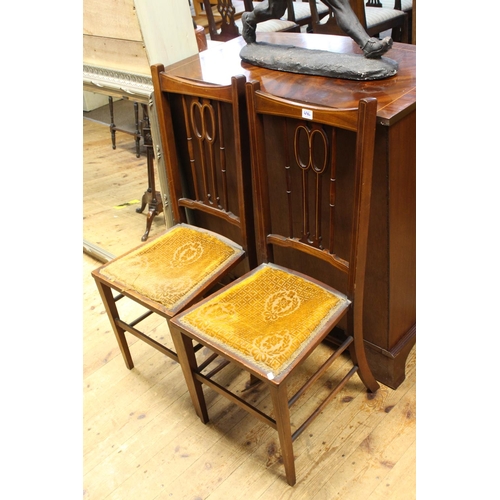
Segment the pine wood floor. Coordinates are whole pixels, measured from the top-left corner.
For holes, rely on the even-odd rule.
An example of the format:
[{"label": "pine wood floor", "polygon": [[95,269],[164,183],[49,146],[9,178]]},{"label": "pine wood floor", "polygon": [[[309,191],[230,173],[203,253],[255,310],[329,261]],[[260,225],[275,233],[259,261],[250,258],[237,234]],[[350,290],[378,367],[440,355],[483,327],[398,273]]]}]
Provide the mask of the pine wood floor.
[{"label": "pine wood floor", "polygon": [[[147,187],[147,167],[145,149],[142,145],[140,158],[135,157],[135,140],[131,135],[116,131],[116,150],[112,149],[109,128],[104,124],[83,118],[84,150],[83,195],[84,199],[83,214],[83,238],[116,256],[133,247],[141,244],[141,238],[146,229],[147,207],[141,215],[135,212],[141,206],[140,202]],[[151,238],[165,229],[165,221],[162,214],[154,218],[150,233]]]},{"label": "pine wood floor", "polygon": [[[353,377],[344,390],[294,443],[298,483],[293,488],[287,485],[280,457],[277,433],[219,396],[206,392],[211,422],[204,426],[195,415],[178,365],[137,339],[129,337],[135,368],[129,371],[125,366],[90,272],[101,263],[83,254],[83,351],[84,411],[83,422],[84,500],[217,499],[275,500],[279,499],[350,500],[410,500],[416,498],[416,388],[415,347],[410,355],[407,364],[407,378],[396,391],[383,386],[374,397],[368,397],[357,377]],[[133,200],[139,200],[146,186],[145,156],[135,158],[134,141],[130,136],[117,134],[117,150],[112,150],[108,127],[84,119],[84,238],[116,255],[139,244],[145,228],[146,215],[136,213]],[[151,336],[171,344],[165,321],[150,316],[146,321]],[[327,382],[292,408],[297,419],[306,414],[311,403],[320,396]],[[162,217],[156,217],[150,236],[161,233],[166,228]],[[257,390],[250,394],[264,406],[270,404],[263,391]]]}]

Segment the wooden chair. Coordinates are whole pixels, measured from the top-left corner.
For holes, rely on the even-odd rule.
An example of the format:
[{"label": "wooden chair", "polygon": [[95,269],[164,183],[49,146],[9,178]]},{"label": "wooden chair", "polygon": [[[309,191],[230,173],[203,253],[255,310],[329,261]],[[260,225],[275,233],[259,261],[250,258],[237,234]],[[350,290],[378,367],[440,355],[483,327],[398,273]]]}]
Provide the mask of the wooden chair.
[{"label": "wooden chair", "polygon": [[[198,300],[222,280],[226,282],[256,266],[255,241],[251,203],[251,178],[249,162],[248,123],[245,102],[245,78],[241,76],[233,77],[230,85],[224,86],[206,84],[169,76],[164,73],[163,65],[154,65],[152,69],[154,93],[167,176],[170,193],[170,204],[174,225],[159,237],[101,266],[92,273],[100,293],[127,367],[133,369],[133,362],[124,332],[131,333],[177,362],[177,355],[174,350],[139,330],[139,323],[153,313],[168,319]],[[124,312],[126,299],[130,299],[146,308],[145,313],[137,318],[123,318],[118,307]]]},{"label": "wooden chair", "polygon": [[[216,8],[221,17],[220,29],[215,18],[213,10],[209,0],[203,0],[207,17],[210,39],[216,41],[226,41],[240,36],[242,29],[242,23],[241,18],[235,19],[235,9],[231,0],[218,0]],[[283,31],[300,32],[300,26],[293,21],[282,19],[274,19],[257,24],[257,32],[279,32]],[[249,0],[244,0],[245,10],[249,12],[253,11],[253,2]]]},{"label": "wooden chair", "polygon": [[412,28],[413,10],[413,0],[367,0],[366,5],[368,7],[376,7],[390,9],[394,9],[405,12],[408,17],[408,42],[412,44],[413,36]]},{"label": "wooden chair", "polygon": [[[392,30],[392,36],[394,41],[408,43],[408,17],[406,13],[392,8],[369,7],[365,5],[365,0],[350,0],[351,6],[354,12],[367,33],[371,36],[375,36],[387,30]],[[321,17],[317,9],[315,0],[309,0],[312,18],[312,32],[316,33],[340,35],[346,35],[336,23],[333,11],[330,7],[328,15]]]},{"label": "wooden chair", "polygon": [[[361,99],[359,108],[342,110],[294,102],[261,92],[259,82],[247,83],[247,100],[249,111],[254,189],[254,204],[259,266],[233,283],[171,319],[171,332],[196,412],[205,424],[209,419],[202,388],[205,384],[277,430],[288,484],[293,485],[296,481],[292,443],[356,372],[370,392],[379,388],[366,361],[363,342],[363,301],[377,104],[374,98]],[[226,360],[229,365],[238,367],[251,374],[251,379],[263,382],[270,392],[273,409],[272,415],[263,411],[264,400],[260,406],[254,406],[255,393],[245,399],[244,392],[216,379],[224,374],[220,364],[209,373],[207,363],[198,365],[193,349],[193,340],[206,346]],[[289,408],[326,370],[346,349],[351,353],[352,367],[348,373],[337,378],[335,387],[304,422],[292,432]],[[286,262],[287,255],[298,252],[311,268],[325,277],[336,276],[345,293],[341,293],[324,282],[275,262]],[[320,343],[340,321],[345,321],[346,339],[314,373],[312,365],[319,351],[331,349]],[[344,161],[342,172],[351,172],[353,178],[336,188],[336,168]],[[351,227],[349,243],[336,241],[336,226]],[[284,218],[270,209],[271,198],[288,215]],[[343,201],[342,210],[348,209],[341,217],[336,208],[336,199]],[[289,399],[287,385],[295,394]]]}]

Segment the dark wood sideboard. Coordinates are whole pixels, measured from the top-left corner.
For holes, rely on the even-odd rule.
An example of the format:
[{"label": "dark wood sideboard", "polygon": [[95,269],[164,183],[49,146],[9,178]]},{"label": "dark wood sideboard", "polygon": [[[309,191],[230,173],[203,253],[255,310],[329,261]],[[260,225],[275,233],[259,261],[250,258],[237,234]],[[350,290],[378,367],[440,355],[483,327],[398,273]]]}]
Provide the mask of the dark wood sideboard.
[{"label": "dark wood sideboard", "polygon": [[[232,75],[243,74],[249,80],[260,80],[262,90],[286,98],[334,107],[355,107],[360,98],[371,96],[378,98],[377,126],[374,180],[365,299],[365,340],[369,362],[376,377],[380,382],[392,388],[397,388],[405,378],[405,361],[416,340],[416,56],[415,45],[396,43],[387,56],[399,63],[399,70],[396,76],[381,80],[362,82],[281,72],[257,67],[241,61],[239,53],[245,42],[240,37],[166,67],[166,73],[217,84],[229,84]],[[285,44],[344,53],[361,53],[359,47],[348,37],[328,35],[288,33],[258,33],[258,41]],[[317,273],[322,279],[321,270],[308,269],[306,262],[304,272]]]}]

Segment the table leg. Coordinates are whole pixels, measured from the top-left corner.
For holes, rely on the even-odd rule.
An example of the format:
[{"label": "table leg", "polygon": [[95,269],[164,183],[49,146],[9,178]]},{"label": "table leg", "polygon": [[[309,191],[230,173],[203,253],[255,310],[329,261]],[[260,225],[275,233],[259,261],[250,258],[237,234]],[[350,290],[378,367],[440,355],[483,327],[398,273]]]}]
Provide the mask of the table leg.
[{"label": "table leg", "polygon": [[136,209],[136,213],[142,213],[148,204],[148,212],[145,232],[141,239],[142,241],[146,241],[149,235],[150,229],[155,216],[161,214],[163,211],[163,205],[160,192],[156,191],[154,173],[154,155],[153,144],[148,113],[146,104],[142,104],[143,114],[143,120],[141,123],[141,134],[143,138],[146,149],[148,180],[148,187],[142,197],[141,207]]}]

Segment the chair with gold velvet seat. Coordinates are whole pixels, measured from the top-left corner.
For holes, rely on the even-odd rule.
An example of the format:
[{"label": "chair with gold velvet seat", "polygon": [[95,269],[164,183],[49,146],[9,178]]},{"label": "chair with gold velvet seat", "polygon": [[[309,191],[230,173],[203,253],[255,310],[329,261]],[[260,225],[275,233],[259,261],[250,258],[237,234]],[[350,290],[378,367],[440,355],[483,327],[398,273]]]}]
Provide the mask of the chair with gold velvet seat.
[{"label": "chair with gold velvet seat", "polygon": [[[232,280],[256,266],[255,239],[251,201],[251,181],[248,145],[248,123],[245,102],[245,76],[233,77],[230,85],[213,85],[170,76],[165,73],[163,65],[154,65],[152,69],[155,100],[163,151],[170,195],[169,203],[174,224],[161,236],[103,265],[92,273],[103,301],[127,367],[131,370],[134,366],[125,332],[136,336],[177,362],[177,355],[172,345],[167,346],[160,338],[153,338],[140,323],[154,313],[168,320],[186,307],[193,304],[214,287]],[[129,299],[142,306],[139,317],[123,317],[131,308],[125,304]]]},{"label": "chair with gold velvet seat", "polygon": [[[372,374],[365,355],[363,339],[363,298],[369,222],[377,104],[374,98],[363,98],[355,109],[337,109],[296,102],[263,93],[258,82],[247,83],[247,104],[249,109],[255,220],[259,266],[234,282],[172,318],[171,331],[195,410],[204,424],[209,420],[203,389],[206,385],[277,430],[287,481],[292,486],[296,481],[293,442],[356,373],[369,391],[374,392],[380,387]],[[234,387],[225,378],[222,363],[212,369],[206,362],[199,366],[192,347],[200,343],[224,359],[232,368],[228,373],[241,369],[269,390],[273,411],[265,410],[265,405],[254,404],[255,395]],[[314,383],[323,380],[327,370],[339,357],[349,367],[341,375],[329,373],[332,379],[322,383],[329,388],[334,387],[303,422],[292,429],[289,409]],[[336,325],[345,332],[335,349],[323,342]]]}]

